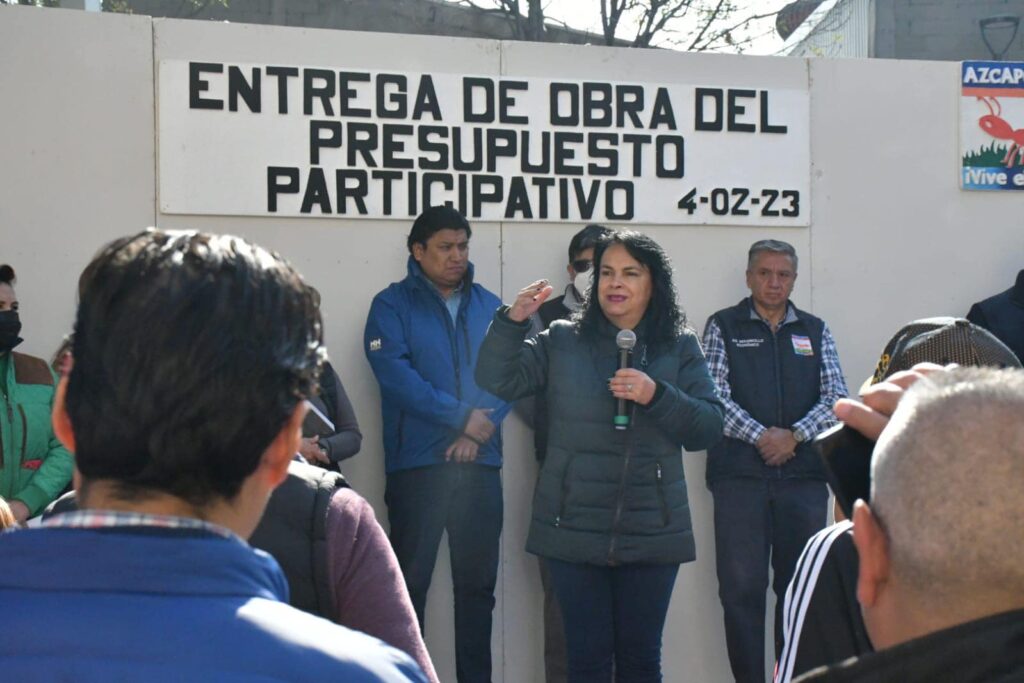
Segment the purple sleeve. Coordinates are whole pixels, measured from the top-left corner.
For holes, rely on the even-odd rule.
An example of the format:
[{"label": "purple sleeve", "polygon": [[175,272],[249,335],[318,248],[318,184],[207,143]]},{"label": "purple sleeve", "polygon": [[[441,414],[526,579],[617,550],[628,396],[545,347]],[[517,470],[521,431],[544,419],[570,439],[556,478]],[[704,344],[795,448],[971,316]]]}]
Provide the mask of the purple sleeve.
[{"label": "purple sleeve", "polygon": [[416,617],[395,555],[384,531],[376,520],[372,506],[351,488],[341,488],[333,495],[327,511],[328,568],[331,592],[339,624],[371,635],[409,654],[420,666],[431,683],[437,683],[438,679],[420,632]]}]

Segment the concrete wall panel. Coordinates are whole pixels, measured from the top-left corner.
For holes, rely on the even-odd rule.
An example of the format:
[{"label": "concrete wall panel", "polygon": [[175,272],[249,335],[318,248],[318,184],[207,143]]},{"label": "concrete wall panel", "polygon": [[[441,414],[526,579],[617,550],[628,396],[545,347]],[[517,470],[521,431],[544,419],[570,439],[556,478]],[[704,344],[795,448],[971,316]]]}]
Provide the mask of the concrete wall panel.
[{"label": "concrete wall panel", "polygon": [[[849,381],[856,386],[872,369],[882,346],[899,324],[920,316],[964,313],[971,302],[1008,287],[1024,261],[1024,239],[1019,228],[1020,198],[1014,193],[962,193],[957,184],[957,75],[955,65],[923,62],[809,61],[515,43],[198,22],[0,7],[0,244],[0,262],[12,262],[19,271],[28,351],[48,356],[70,324],[77,274],[102,242],[150,224],[241,234],[285,254],[322,293],[328,348],[355,406],[364,435],[363,451],[342,469],[386,523],[378,388],[361,350],[362,330],[372,295],[405,274],[407,221],[159,215],[155,194],[154,59],[191,59],[536,77],[597,78],[616,81],[745,85],[784,70],[797,86],[810,78],[813,214],[810,228],[629,226],[650,232],[672,255],[682,303],[698,333],[710,313],[743,297],[746,249],[756,238],[777,237],[794,243],[802,260],[794,301],[830,322]],[[530,433],[518,416],[506,421],[505,520],[494,632],[495,680],[513,683],[543,680],[541,605],[536,559],[523,553],[536,468]],[[711,500],[703,482],[705,455],[684,454],[699,558],[680,572],[665,632],[665,679],[715,683],[729,679],[715,575]],[[476,223],[471,250],[479,281],[508,300],[526,283],[545,276],[559,289],[565,286],[565,247],[580,224]],[[427,641],[443,680],[454,680],[450,574],[446,548],[442,546],[428,608]]]},{"label": "concrete wall panel", "polygon": [[49,359],[72,324],[78,274],[99,246],[110,239],[155,223],[154,147],[151,21],[144,17],[110,16],[74,11],[0,6],[0,231],[0,263],[11,263],[17,274],[25,341],[19,350]]}]

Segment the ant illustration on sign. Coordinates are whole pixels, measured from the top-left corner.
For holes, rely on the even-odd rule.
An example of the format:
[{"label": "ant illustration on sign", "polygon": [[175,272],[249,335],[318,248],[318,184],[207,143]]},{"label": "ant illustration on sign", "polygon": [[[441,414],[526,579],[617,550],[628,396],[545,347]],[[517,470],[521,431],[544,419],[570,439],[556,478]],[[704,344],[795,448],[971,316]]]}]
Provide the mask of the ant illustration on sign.
[{"label": "ant illustration on sign", "polygon": [[1001,105],[996,97],[979,97],[978,99],[985,103],[990,113],[981,117],[978,122],[981,129],[997,140],[1005,140],[1010,142],[1009,148],[1002,162],[1007,168],[1013,167],[1015,159],[1020,163],[1024,163],[1024,128],[1014,129],[1006,120],[1001,117]]}]

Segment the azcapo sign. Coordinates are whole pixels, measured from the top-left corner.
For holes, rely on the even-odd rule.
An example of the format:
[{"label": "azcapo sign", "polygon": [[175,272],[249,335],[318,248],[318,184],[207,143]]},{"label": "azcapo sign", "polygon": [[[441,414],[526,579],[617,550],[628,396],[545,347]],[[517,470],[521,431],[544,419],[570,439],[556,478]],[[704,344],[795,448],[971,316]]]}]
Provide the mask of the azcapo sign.
[{"label": "azcapo sign", "polygon": [[961,162],[960,166],[961,186],[963,190],[1024,190],[1024,63],[969,61],[961,64],[960,139]]}]

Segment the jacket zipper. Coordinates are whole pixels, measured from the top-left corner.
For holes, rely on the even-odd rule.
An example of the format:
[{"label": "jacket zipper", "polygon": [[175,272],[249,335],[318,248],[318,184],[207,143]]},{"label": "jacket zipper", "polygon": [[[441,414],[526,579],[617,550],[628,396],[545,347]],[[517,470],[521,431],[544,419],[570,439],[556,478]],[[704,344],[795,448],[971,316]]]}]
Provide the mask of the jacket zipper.
[{"label": "jacket zipper", "polygon": [[[461,372],[461,368],[455,324],[451,321],[451,316],[443,299],[437,295],[448,335],[453,362],[456,388],[456,398],[462,401]],[[460,304],[460,310],[455,319],[461,316],[462,312]]]},{"label": "jacket zipper", "polygon": [[[457,338],[457,333],[445,300],[429,283],[423,276],[422,287],[426,290],[428,297],[432,297],[440,308],[441,315],[445,323],[452,355],[456,388],[456,397],[460,402],[462,398],[461,375]],[[467,297],[471,295],[471,287],[464,279],[463,284],[463,295]],[[459,310],[456,316],[456,320],[463,315],[463,303],[460,303]],[[464,303],[468,306],[468,298]],[[467,334],[467,349],[468,347],[468,331]]]},{"label": "jacket zipper", "polygon": [[[784,323],[780,322],[778,328],[772,332],[774,374],[775,373],[774,381],[776,392],[777,425],[781,426],[783,422],[783,410],[782,406],[783,396],[781,381],[781,369],[779,345],[777,335],[782,329]],[[785,464],[783,466],[774,468],[776,478],[782,479],[782,470]]]},{"label": "jacket zipper", "polygon": [[404,428],[404,411],[399,410],[399,415],[397,433],[397,449],[400,453],[403,444]]},{"label": "jacket zipper", "polygon": [[22,462],[24,461],[27,455],[26,451],[27,445],[27,421],[23,406],[19,404],[18,409],[21,418],[22,428],[21,455]]},{"label": "jacket zipper", "polygon": [[656,463],[656,487],[661,509],[663,524],[663,526],[668,526],[670,521],[670,516],[663,485],[663,481],[662,468],[660,463]]},{"label": "jacket zipper", "polygon": [[611,529],[608,554],[607,559],[607,564],[613,567],[616,563],[615,558],[615,551],[619,525],[623,511],[627,475],[634,445],[634,437],[635,433],[634,429],[628,429],[627,434],[626,452],[623,461],[622,472],[620,476],[620,481],[615,510]]},{"label": "jacket zipper", "polygon": [[781,370],[779,358],[779,346],[777,336],[777,332],[782,330],[782,324],[780,323],[778,330],[772,331],[773,356],[774,372],[774,380],[776,391],[777,424],[781,426],[783,417],[782,412],[782,399],[783,401],[781,382]]},{"label": "jacket zipper", "polygon": [[564,516],[566,503],[568,495],[569,483],[569,478],[571,467],[573,460],[573,456],[570,456],[562,476],[560,501],[558,511],[554,524],[556,528],[560,527],[561,519]]},{"label": "jacket zipper", "polygon": [[[0,390],[0,394],[3,398],[5,404],[8,421],[8,426],[13,426],[13,413],[8,395],[5,391]],[[5,455],[3,443],[3,434],[0,430],[0,468],[5,467]]]}]

